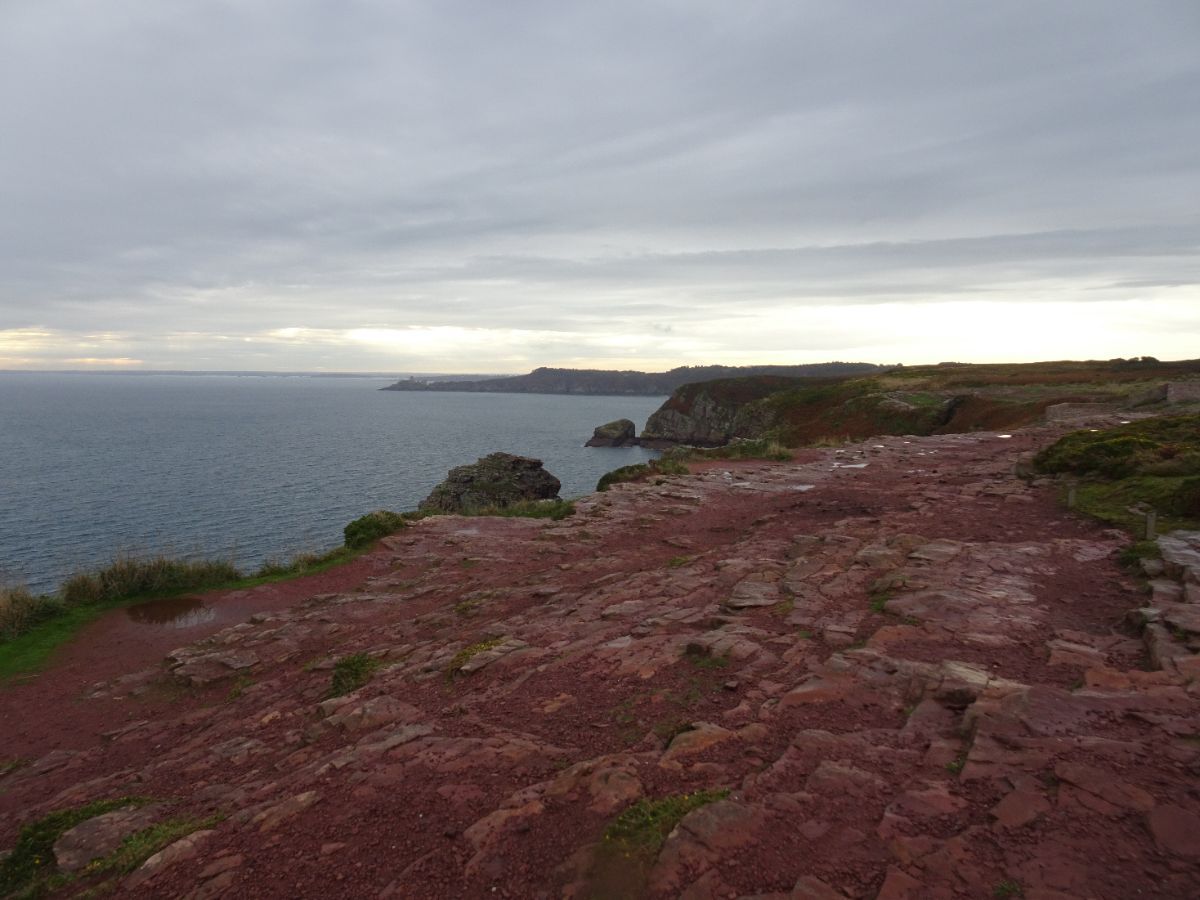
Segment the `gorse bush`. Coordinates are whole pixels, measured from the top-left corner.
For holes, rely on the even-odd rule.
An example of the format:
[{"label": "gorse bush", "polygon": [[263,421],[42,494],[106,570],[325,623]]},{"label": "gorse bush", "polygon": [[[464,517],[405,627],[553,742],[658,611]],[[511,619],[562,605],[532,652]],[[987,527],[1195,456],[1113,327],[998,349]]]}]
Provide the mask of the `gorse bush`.
[{"label": "gorse bush", "polygon": [[229,561],[205,560],[193,562],[157,556],[148,558],[119,557],[108,566],[94,573],[82,573],[72,576],[63,586],[61,593],[63,601],[69,605],[111,602],[148,595],[214,587],[239,580],[244,576]]},{"label": "gorse bush", "polygon": [[367,514],[349,523],[343,530],[345,547],[352,549],[364,547],[378,539],[398,531],[407,525],[406,519],[400,514],[388,510],[380,509]]},{"label": "gorse bush", "polygon": [[1069,434],[1037,454],[1033,463],[1040,471],[1117,479],[1138,475],[1171,476],[1200,475],[1200,416],[1178,416],[1145,420],[1102,431],[1080,431]]},{"label": "gorse bush", "polygon": [[1152,508],[1158,513],[1160,531],[1195,527],[1200,521],[1200,416],[1190,415],[1146,419],[1106,430],[1072,432],[1038,453],[1033,464],[1039,471],[1080,477],[1077,489],[1078,510],[1136,533],[1144,527],[1144,517],[1136,511],[1139,506]]}]

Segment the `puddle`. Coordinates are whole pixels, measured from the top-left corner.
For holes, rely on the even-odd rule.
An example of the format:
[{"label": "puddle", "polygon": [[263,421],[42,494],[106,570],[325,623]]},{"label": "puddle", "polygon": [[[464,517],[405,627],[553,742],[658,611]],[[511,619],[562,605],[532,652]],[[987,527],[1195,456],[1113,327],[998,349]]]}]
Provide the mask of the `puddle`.
[{"label": "puddle", "polygon": [[867,467],[868,463],[834,463],[833,468],[854,469],[859,469]]},{"label": "puddle", "polygon": [[1012,435],[1010,434],[998,434],[997,437],[1001,439],[1008,439],[1012,437]]},{"label": "puddle", "polygon": [[216,611],[208,606],[202,599],[192,596],[184,596],[151,601],[126,608],[126,613],[131,620],[140,624],[172,629],[183,629],[207,623],[216,618]]}]

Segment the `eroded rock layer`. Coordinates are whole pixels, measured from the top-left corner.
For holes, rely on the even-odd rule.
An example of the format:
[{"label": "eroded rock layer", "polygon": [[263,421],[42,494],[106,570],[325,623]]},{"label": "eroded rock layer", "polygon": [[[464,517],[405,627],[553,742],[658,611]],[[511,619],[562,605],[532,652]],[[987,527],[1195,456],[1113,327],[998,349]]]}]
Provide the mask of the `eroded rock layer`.
[{"label": "eroded rock layer", "polygon": [[[708,898],[1193,897],[1200,895],[1200,701],[1196,649],[1200,538],[1171,537],[1152,596],[1114,560],[1126,538],[1061,510],[1052,487],[1014,478],[1014,461],[1059,433],[1048,428],[1004,438],[993,433],[874,441],[838,450],[805,451],[791,464],[707,464],[703,471],[588,496],[565,521],[432,517],[383,542],[383,565],[355,591],[315,596],[293,607],[257,615],[94,687],[77,703],[76,730],[110,717],[105,737],[79,736],[53,751],[43,731],[15,750],[31,760],[0,779],[1,838],[10,846],[18,825],[53,809],[120,794],[153,796],[179,814],[225,817],[125,881],[122,896],[529,897],[631,896]],[[603,834],[631,803],[701,791],[728,792],[686,814],[640,869],[632,860],[616,881]],[[346,696],[329,697],[335,663],[357,653],[374,659],[373,678]],[[4,693],[8,722],[28,714],[19,688]]]}]

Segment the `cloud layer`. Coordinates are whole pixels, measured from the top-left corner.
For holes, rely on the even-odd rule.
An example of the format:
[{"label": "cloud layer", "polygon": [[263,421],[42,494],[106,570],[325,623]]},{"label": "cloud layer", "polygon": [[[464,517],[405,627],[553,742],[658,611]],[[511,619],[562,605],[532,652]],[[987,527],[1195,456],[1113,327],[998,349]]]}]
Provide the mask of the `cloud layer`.
[{"label": "cloud layer", "polygon": [[1200,8],[1193,1],[919,2],[649,2],[605,4],[263,0],[259,2],[18,0],[0,6],[0,368],[117,365],[156,368],[519,372],[540,364],[664,367],[682,363],[861,359],[879,362],[1138,355],[1193,356],[1200,327]]}]

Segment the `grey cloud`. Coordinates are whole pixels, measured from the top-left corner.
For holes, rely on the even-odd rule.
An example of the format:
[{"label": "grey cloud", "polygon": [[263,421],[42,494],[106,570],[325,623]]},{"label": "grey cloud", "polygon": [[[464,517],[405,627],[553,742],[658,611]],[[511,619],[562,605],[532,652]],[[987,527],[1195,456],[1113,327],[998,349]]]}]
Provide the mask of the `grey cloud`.
[{"label": "grey cloud", "polygon": [[238,336],[294,326],[337,329],[443,324],[597,332],[615,324],[634,331],[782,305],[939,300],[1010,293],[1035,280],[1054,280],[1107,294],[1197,284],[1200,111],[1200,9],[1192,2],[914,3],[558,3],[194,2],[15,0],[0,10],[0,327],[127,332],[132,346],[151,346],[169,331]]}]

